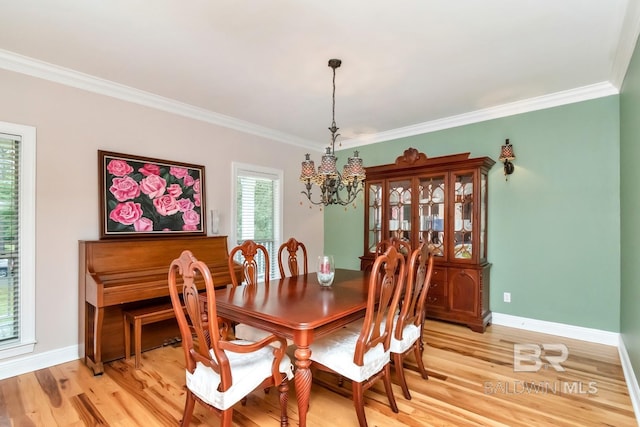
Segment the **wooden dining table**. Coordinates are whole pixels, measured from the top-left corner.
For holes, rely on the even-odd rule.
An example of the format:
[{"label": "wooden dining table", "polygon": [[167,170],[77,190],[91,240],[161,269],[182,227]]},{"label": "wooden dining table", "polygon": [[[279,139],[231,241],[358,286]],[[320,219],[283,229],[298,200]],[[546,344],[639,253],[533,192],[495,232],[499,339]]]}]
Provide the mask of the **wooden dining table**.
[{"label": "wooden dining table", "polygon": [[235,322],[244,323],[292,340],[296,347],[295,354],[295,387],[299,413],[299,426],[306,426],[306,418],[309,405],[312,381],[310,344],[317,338],[328,334],[355,320],[364,317],[366,307],[368,290],[368,273],[354,270],[336,269],[333,284],[329,287],[320,286],[315,272],[270,281],[268,285],[228,287],[214,291],[218,316]]}]

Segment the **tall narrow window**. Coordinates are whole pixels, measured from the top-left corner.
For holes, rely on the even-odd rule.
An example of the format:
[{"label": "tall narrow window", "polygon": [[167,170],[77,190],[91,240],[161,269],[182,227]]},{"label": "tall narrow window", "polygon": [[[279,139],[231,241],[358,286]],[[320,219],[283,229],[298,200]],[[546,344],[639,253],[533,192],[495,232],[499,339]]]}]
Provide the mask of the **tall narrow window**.
[{"label": "tall narrow window", "polygon": [[[281,233],[282,225],[282,198],[281,193],[282,171],[250,165],[233,163],[234,198],[233,217],[235,222],[232,227],[234,231],[233,242],[240,244],[246,240],[253,240],[267,248],[270,260],[270,278],[275,278],[279,276],[279,272],[277,264],[277,252],[282,239]],[[260,272],[264,271],[263,265],[264,261],[259,259]]]},{"label": "tall narrow window", "polygon": [[34,302],[35,250],[35,128],[0,122],[0,358],[14,356],[32,351],[35,340],[35,306]]}]

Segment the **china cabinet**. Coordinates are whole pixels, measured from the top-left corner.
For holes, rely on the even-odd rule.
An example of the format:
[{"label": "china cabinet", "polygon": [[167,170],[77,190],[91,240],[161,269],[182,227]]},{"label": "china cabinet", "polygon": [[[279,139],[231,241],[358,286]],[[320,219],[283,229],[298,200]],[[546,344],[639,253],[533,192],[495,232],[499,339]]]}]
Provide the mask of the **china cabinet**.
[{"label": "china cabinet", "polygon": [[465,324],[475,331],[483,332],[492,319],[489,307],[489,274],[491,265],[487,260],[487,222],[488,172],[495,162],[488,157],[469,158],[470,152],[431,158],[413,148],[409,148],[391,164],[370,167],[366,167],[364,254],[360,257],[362,270],[370,268],[375,258],[376,245],[382,240],[397,237],[407,242],[414,249],[425,241],[436,256],[431,286],[427,298],[427,317]]}]

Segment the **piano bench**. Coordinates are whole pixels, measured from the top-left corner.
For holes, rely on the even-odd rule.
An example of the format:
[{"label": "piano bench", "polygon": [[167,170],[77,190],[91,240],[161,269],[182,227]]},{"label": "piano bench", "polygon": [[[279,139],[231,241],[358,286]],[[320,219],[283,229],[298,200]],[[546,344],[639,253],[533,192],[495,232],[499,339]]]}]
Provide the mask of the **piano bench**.
[{"label": "piano bench", "polygon": [[130,310],[123,310],[125,351],[125,360],[129,360],[131,353],[131,335],[130,337],[131,325],[134,329],[134,341],[135,363],[135,368],[139,370],[141,358],[142,326],[144,325],[158,322],[170,319],[175,318],[175,314],[171,304],[163,304],[165,305],[148,306]]}]

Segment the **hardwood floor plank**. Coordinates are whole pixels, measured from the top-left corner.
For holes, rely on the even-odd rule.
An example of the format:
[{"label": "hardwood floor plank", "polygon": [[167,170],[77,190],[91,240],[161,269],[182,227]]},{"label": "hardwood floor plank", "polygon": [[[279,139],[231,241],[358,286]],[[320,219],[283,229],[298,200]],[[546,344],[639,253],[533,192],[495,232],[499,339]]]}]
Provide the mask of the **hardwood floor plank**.
[{"label": "hardwood floor plank", "polygon": [[84,425],[93,427],[100,426],[110,426],[91,401],[86,394],[82,393],[69,398],[75,410],[78,414]]},{"label": "hardwood floor plank", "polygon": [[[382,383],[365,392],[365,411],[370,427],[403,426],[409,427],[438,426],[613,426],[620,427],[637,426],[616,348],[500,326],[490,326],[483,335],[462,326],[433,321],[426,321],[424,362],[430,378],[426,381],[419,375],[413,355],[406,359],[405,375],[412,395],[412,400],[404,400],[394,372],[392,376],[393,388],[400,413],[391,412]],[[52,427],[92,426],[133,427],[177,426],[181,418],[185,400],[183,352],[180,347],[167,346],[142,353],[142,369],[134,370],[133,361],[120,360],[108,363],[102,376],[96,376],[79,360],[0,381],[0,426]],[[348,381],[340,388],[336,378],[324,373],[314,375],[308,420],[308,427],[343,426],[358,426]],[[259,389],[249,396],[246,406],[238,404],[234,409],[233,426],[251,427],[280,425],[278,393],[273,388],[268,395]],[[568,358],[560,364],[565,371],[558,371],[550,363],[533,373],[514,370],[514,344],[564,344],[568,351]],[[196,405],[192,426],[219,426],[219,419],[200,405]],[[293,381],[290,385],[288,412],[291,427],[299,424]]]}]

